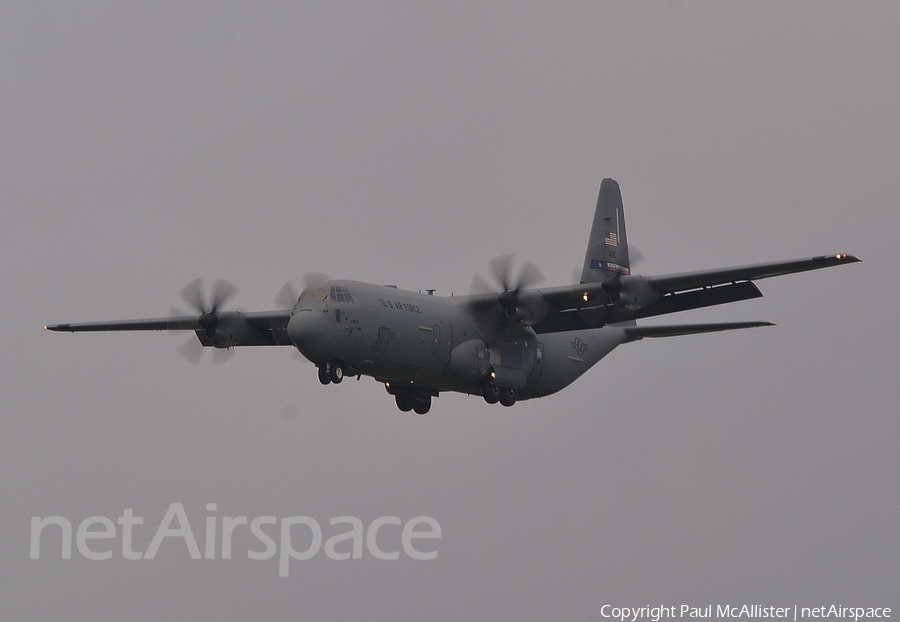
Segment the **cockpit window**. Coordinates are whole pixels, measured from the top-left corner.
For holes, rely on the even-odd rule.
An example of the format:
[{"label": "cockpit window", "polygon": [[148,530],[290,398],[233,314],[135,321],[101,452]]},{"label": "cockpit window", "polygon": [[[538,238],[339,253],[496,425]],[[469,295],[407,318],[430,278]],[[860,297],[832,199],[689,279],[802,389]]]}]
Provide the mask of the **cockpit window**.
[{"label": "cockpit window", "polygon": [[321,301],[326,299],[329,295],[328,291],[324,289],[306,289],[301,295],[299,299],[299,303],[306,300],[317,300]]},{"label": "cockpit window", "polygon": [[354,303],[351,295],[346,287],[331,287],[330,294],[330,300],[339,302]]}]

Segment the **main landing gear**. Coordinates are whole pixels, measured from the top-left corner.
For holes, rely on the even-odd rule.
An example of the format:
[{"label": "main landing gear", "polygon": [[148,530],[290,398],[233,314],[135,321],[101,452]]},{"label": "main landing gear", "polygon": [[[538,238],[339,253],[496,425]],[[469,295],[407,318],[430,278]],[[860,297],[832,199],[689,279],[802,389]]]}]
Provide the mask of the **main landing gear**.
[{"label": "main landing gear", "polygon": [[[432,402],[432,396],[436,396],[437,392],[428,388],[415,388],[411,386],[393,387],[387,382],[385,387],[389,393],[395,396],[397,407],[404,412],[413,411],[419,415],[423,415],[429,412]],[[347,374],[356,375],[357,370],[336,359],[329,362],[317,364],[318,378],[322,385],[339,384]]]},{"label": "main landing gear", "polygon": [[489,375],[484,381],[482,385],[482,393],[483,397],[488,404],[495,404],[498,402],[504,406],[509,407],[516,403],[518,395],[516,389],[498,387]]},{"label": "main landing gear", "polygon": [[387,390],[394,395],[397,406],[402,412],[408,412],[413,411],[419,415],[423,415],[429,412],[432,401],[432,395],[427,393],[419,392],[410,387],[404,387],[396,388],[386,385]]}]

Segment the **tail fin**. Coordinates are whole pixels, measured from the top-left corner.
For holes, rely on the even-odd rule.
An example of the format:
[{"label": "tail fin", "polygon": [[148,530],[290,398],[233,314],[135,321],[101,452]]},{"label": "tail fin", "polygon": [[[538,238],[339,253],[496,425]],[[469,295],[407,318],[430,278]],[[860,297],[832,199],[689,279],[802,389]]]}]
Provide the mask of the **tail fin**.
[{"label": "tail fin", "polygon": [[602,181],[581,276],[581,283],[597,283],[617,275],[621,276],[630,274],[630,265],[627,242],[623,206],[619,185],[615,180],[607,178]]}]

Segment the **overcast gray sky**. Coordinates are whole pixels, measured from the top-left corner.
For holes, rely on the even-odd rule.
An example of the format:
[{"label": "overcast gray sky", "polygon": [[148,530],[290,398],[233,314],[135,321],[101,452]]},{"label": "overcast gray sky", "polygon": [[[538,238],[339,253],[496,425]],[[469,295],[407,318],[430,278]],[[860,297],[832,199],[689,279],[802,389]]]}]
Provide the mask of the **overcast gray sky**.
[{"label": "overcast gray sky", "polygon": [[[701,3],[664,3],[117,3],[5,3],[0,6],[0,310],[0,494],[0,612],[4,619],[594,619],[603,604],[896,604],[900,573],[900,513],[896,240],[900,230],[900,6],[896,3]],[[645,275],[850,251],[865,263],[760,282],[765,298],[676,316],[671,321],[772,320],[777,328],[639,342],[622,347],[561,394],[499,410],[472,396],[441,395],[426,418],[403,414],[372,379],[322,387],[312,366],[279,347],[241,350],[227,364],[190,366],[175,351],[185,338],[158,333],[73,335],[43,332],[44,323],[165,316],[184,284],[199,275],[227,278],[241,289],[235,306],[265,311],[283,283],[314,270],[341,277],[461,294],[492,257],[509,251],[538,263],[551,282],[566,283],[582,260],[600,180],[609,175],[622,185],[630,241],[643,251]],[[178,540],[167,540],[153,561],[59,559],[59,537],[48,532],[40,560],[29,560],[31,516],[118,517],[128,507],[146,521],[135,533],[135,549],[145,550],[170,503],[182,502],[201,543],[207,503],[217,503],[216,516],[312,516],[326,528],[331,517],[432,516],[443,527],[436,561],[330,560],[321,553],[278,578],[278,560],[249,561],[250,538],[236,535],[234,560],[192,560]]]}]

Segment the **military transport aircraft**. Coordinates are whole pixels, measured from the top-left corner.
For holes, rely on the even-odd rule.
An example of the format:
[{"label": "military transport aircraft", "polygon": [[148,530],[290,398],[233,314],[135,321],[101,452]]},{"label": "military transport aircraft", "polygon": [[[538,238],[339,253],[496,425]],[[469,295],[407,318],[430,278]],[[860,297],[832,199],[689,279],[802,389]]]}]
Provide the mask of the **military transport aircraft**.
[{"label": "military transport aircraft", "polygon": [[638,326],[635,320],[763,296],[753,280],[860,261],[852,255],[838,254],[721,269],[646,277],[631,274],[621,194],[616,180],[602,180],[579,284],[544,288],[534,287],[542,278],[536,266],[530,262],[514,274],[510,255],[490,261],[498,288],[476,277],[471,295],[446,297],[353,281],[312,278],[299,296],[284,288],[279,295],[286,309],[262,312],[221,311],[220,306],[237,291],[219,279],[206,297],[199,279],[182,288],[182,295],[196,310],[195,314],[154,319],[49,325],[44,328],[54,331],[194,331],[201,345],[222,350],[242,346],[293,346],[317,367],[321,384],[339,384],[345,376],[370,376],[385,386],[402,412],[428,413],[433,398],[446,391],[481,395],[487,403],[511,406],[518,400],[547,396],[565,388],[620,344],[643,339],[768,326],[769,322],[745,322]]}]

